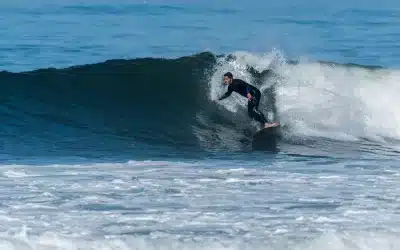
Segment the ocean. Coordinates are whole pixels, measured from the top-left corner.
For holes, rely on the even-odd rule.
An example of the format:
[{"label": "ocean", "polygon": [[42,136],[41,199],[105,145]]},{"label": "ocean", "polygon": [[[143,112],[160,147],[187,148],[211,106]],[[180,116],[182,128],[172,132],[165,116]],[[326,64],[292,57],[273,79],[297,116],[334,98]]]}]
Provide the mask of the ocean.
[{"label": "ocean", "polygon": [[[400,117],[397,107],[400,90],[400,31],[400,2],[392,0],[375,1],[244,1],[138,1],[118,0],[80,1],[76,0],[40,1],[15,0],[0,2],[0,249],[137,249],[187,249],[352,250],[397,249],[400,233]],[[228,88],[222,84],[223,74],[228,71],[259,88],[262,93],[260,109],[271,120],[277,120],[282,124],[279,136],[267,138],[255,147],[253,136],[261,127],[247,116],[247,100],[234,93],[224,101],[215,102]]]}]

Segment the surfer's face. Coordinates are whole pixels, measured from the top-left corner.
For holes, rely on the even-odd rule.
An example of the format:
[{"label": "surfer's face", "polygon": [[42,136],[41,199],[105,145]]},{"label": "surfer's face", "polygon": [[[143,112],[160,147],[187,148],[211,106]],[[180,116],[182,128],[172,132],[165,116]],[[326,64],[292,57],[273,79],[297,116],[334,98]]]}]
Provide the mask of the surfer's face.
[{"label": "surfer's face", "polygon": [[224,83],[226,84],[230,84],[232,81],[232,79],[226,76],[224,76]]}]

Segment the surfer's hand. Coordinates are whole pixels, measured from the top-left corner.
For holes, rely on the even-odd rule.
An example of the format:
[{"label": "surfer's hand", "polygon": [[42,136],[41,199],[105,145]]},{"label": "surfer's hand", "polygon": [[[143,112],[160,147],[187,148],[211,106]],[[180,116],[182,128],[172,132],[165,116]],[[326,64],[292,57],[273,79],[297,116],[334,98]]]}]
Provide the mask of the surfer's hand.
[{"label": "surfer's hand", "polygon": [[252,95],[249,93],[247,94],[248,100],[252,100]]}]

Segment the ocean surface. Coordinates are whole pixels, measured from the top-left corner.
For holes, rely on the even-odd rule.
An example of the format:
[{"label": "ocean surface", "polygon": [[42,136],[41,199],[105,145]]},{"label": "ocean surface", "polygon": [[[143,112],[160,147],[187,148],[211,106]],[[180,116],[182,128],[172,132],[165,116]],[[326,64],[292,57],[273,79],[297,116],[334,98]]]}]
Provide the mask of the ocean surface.
[{"label": "ocean surface", "polygon": [[[246,249],[291,250],[397,250],[400,244],[400,67],[400,2],[392,0],[372,1],[271,1],[175,1],[81,0],[39,1],[17,0],[0,2],[0,249],[137,249],[233,250]],[[248,118],[246,100],[236,94],[218,103],[213,101],[227,90],[221,78],[228,71],[261,89],[262,94],[260,109],[270,119],[282,123],[280,131],[256,142],[253,137],[260,125]]]}]

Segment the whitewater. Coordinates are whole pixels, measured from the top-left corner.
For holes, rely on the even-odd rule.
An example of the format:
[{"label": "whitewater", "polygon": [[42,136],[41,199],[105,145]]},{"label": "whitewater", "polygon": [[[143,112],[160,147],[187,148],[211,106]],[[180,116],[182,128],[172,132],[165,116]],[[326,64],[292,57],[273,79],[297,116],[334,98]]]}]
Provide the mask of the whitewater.
[{"label": "whitewater", "polygon": [[[254,82],[254,78],[247,70],[249,66],[260,72],[267,70],[274,70],[274,76],[266,77],[258,86],[262,91],[275,86],[277,112],[281,123],[290,127],[292,133],[304,136],[317,136],[348,141],[366,139],[382,141],[386,138],[393,139],[399,139],[399,114],[396,110],[397,94],[400,90],[397,82],[400,77],[398,70],[365,67],[319,62],[310,62],[305,58],[293,64],[289,64],[280,50],[262,55],[239,52],[235,54],[236,59],[222,64],[213,76],[211,83],[211,98],[217,98],[224,90],[220,79],[224,72],[230,71],[235,72],[237,77],[242,78],[250,82]],[[246,100],[237,98],[224,105],[232,112],[237,112],[238,107],[246,105]],[[268,119],[273,120],[275,115],[270,114]]]},{"label": "whitewater", "polygon": [[400,193],[399,179],[400,173],[395,165],[391,166],[391,162],[384,162],[388,167],[372,166],[368,160],[348,161],[330,160],[331,169],[320,172],[316,166],[327,163],[326,158],[307,159],[301,156],[293,157],[288,161],[282,155],[263,162],[251,160],[243,161],[130,161],[125,163],[107,164],[29,166],[24,165],[2,166],[0,191],[2,202],[0,218],[0,246],[4,249],[307,249],[317,249],[323,247],[327,249],[396,249],[398,231],[396,226],[399,220],[397,205]]}]

